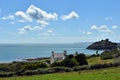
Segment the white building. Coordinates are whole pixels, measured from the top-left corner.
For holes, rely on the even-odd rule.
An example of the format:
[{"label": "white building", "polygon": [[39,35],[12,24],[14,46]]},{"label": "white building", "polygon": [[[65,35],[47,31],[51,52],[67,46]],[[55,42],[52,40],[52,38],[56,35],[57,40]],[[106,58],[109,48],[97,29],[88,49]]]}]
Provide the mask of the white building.
[{"label": "white building", "polygon": [[61,61],[64,60],[67,54],[67,51],[65,51],[62,53],[54,53],[54,51],[52,51],[51,58],[50,62],[51,64],[57,61]]}]

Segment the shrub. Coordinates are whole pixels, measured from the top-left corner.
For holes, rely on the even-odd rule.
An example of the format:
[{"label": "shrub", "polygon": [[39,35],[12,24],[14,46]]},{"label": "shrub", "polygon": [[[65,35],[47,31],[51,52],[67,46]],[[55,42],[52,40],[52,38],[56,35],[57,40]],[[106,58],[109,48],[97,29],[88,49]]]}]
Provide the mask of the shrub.
[{"label": "shrub", "polygon": [[115,49],[111,49],[113,50],[105,51],[102,53],[101,54],[101,59],[105,60],[106,59],[111,59],[118,55],[119,56],[118,54],[120,54],[120,50]]},{"label": "shrub", "polygon": [[91,64],[90,69],[96,69],[105,68],[112,67],[111,64],[112,63],[108,64],[98,64],[92,65]]},{"label": "shrub", "polygon": [[108,59],[112,59],[113,57],[113,53],[110,52],[110,51],[106,51],[101,54],[101,59],[105,60]]},{"label": "shrub", "polygon": [[66,67],[53,67],[55,68],[51,68],[56,72],[69,72],[73,70],[72,68]]},{"label": "shrub", "polygon": [[75,58],[81,67],[82,64],[83,65],[88,65],[88,62],[87,62],[85,54],[81,53],[82,54],[78,54]]},{"label": "shrub", "polygon": [[82,66],[78,66],[73,68],[74,72],[75,71],[87,70],[90,69],[90,66],[86,65]]},{"label": "shrub", "polygon": [[51,64],[51,67],[57,67],[62,66],[62,63],[60,62],[55,62]]},{"label": "shrub", "polygon": [[94,64],[96,65],[92,65],[91,64],[90,69],[98,69],[102,68],[102,64]]},{"label": "shrub", "polygon": [[62,65],[66,67],[71,67],[78,66],[78,63],[75,58],[69,59],[71,58],[67,58],[62,61]]},{"label": "shrub", "polygon": [[30,62],[32,63],[27,63],[22,66],[24,70],[31,70],[41,68],[47,68],[48,67],[46,63],[42,62],[32,62],[34,63]]},{"label": "shrub", "polygon": [[0,77],[11,77],[15,74],[12,72],[2,72],[1,74],[0,72]]},{"label": "shrub", "polygon": [[36,74],[36,71],[31,70],[27,70],[22,74],[27,75],[32,75]]}]

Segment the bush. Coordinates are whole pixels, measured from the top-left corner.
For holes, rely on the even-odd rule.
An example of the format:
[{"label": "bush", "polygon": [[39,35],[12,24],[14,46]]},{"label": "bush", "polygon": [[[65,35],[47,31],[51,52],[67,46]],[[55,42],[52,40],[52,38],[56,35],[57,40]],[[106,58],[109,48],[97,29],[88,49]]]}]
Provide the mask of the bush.
[{"label": "bush", "polygon": [[70,59],[74,58],[75,57],[71,54],[66,57]]},{"label": "bush", "polygon": [[25,75],[30,75],[43,74],[53,73],[62,72],[69,72],[74,70],[72,68],[64,67],[55,67],[53,68],[48,69],[44,69],[32,70],[27,70],[22,74]]},{"label": "bush", "polygon": [[81,67],[82,64],[83,65],[88,65],[88,62],[87,62],[85,54],[81,53],[82,54],[78,54],[75,58]]},{"label": "bush", "polygon": [[119,53],[120,55],[120,50],[115,49],[111,49],[113,50],[105,51],[102,53],[101,54],[101,59],[105,60],[106,59],[111,59],[118,55]]},{"label": "bush", "polygon": [[53,67],[55,68],[51,68],[56,72],[68,72],[72,71],[72,68],[66,67]]},{"label": "bush", "polygon": [[78,66],[73,68],[74,71],[78,71],[85,70],[89,70],[90,68],[90,66],[86,65],[82,66]]},{"label": "bush", "polygon": [[78,63],[75,58],[70,58],[72,59],[68,58],[66,58],[62,61],[62,65],[66,67],[71,67],[78,66]]},{"label": "bush", "polygon": [[0,65],[0,71],[6,72],[10,72],[14,71],[13,65],[5,63],[1,64]]},{"label": "bush", "polygon": [[32,70],[28,70],[23,73],[25,75],[33,75],[37,74],[37,72]]},{"label": "bush", "polygon": [[110,52],[110,51],[106,51],[101,54],[101,58],[102,60],[111,59],[113,58],[113,53]]},{"label": "bush", "polygon": [[0,73],[0,77],[13,77],[11,76],[16,75],[12,72],[5,72],[3,73],[4,72]]},{"label": "bush", "polygon": [[62,66],[62,63],[60,62],[55,62],[51,64],[51,67],[57,67]]},{"label": "bush", "polygon": [[32,63],[27,63],[22,66],[24,70],[31,70],[41,68],[47,68],[48,67],[46,63],[42,62],[32,62],[34,63],[30,62]]},{"label": "bush", "polygon": [[98,64],[92,65],[91,64],[90,69],[96,69],[105,68],[112,67],[111,63],[109,64]]},{"label": "bush", "polygon": [[42,62],[41,62],[36,66],[39,68],[47,68],[48,66],[46,63]]}]

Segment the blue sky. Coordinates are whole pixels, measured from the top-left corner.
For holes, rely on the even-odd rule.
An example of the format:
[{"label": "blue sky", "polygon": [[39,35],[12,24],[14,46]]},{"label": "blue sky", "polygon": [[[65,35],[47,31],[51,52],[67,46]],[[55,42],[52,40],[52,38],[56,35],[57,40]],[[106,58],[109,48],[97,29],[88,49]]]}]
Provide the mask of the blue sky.
[{"label": "blue sky", "polygon": [[120,42],[120,38],[119,34],[120,28],[120,8],[120,0],[58,0],[30,0],[0,0],[0,43],[64,43],[85,42],[89,42],[108,38],[113,41],[115,41]]}]

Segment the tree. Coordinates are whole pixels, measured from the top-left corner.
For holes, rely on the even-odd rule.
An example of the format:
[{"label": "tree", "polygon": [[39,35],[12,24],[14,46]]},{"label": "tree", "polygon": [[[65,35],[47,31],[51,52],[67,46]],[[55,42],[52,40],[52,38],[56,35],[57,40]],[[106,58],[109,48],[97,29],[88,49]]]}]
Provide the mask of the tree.
[{"label": "tree", "polygon": [[75,58],[79,64],[80,65],[87,65],[88,63],[86,59],[86,58],[85,54],[81,53],[77,55],[76,56]]},{"label": "tree", "polygon": [[72,59],[74,56],[71,54],[66,57],[67,58]]},{"label": "tree", "polygon": [[71,67],[78,66],[78,63],[75,58],[70,58],[69,57],[65,58],[62,62],[62,65],[66,67]]}]

